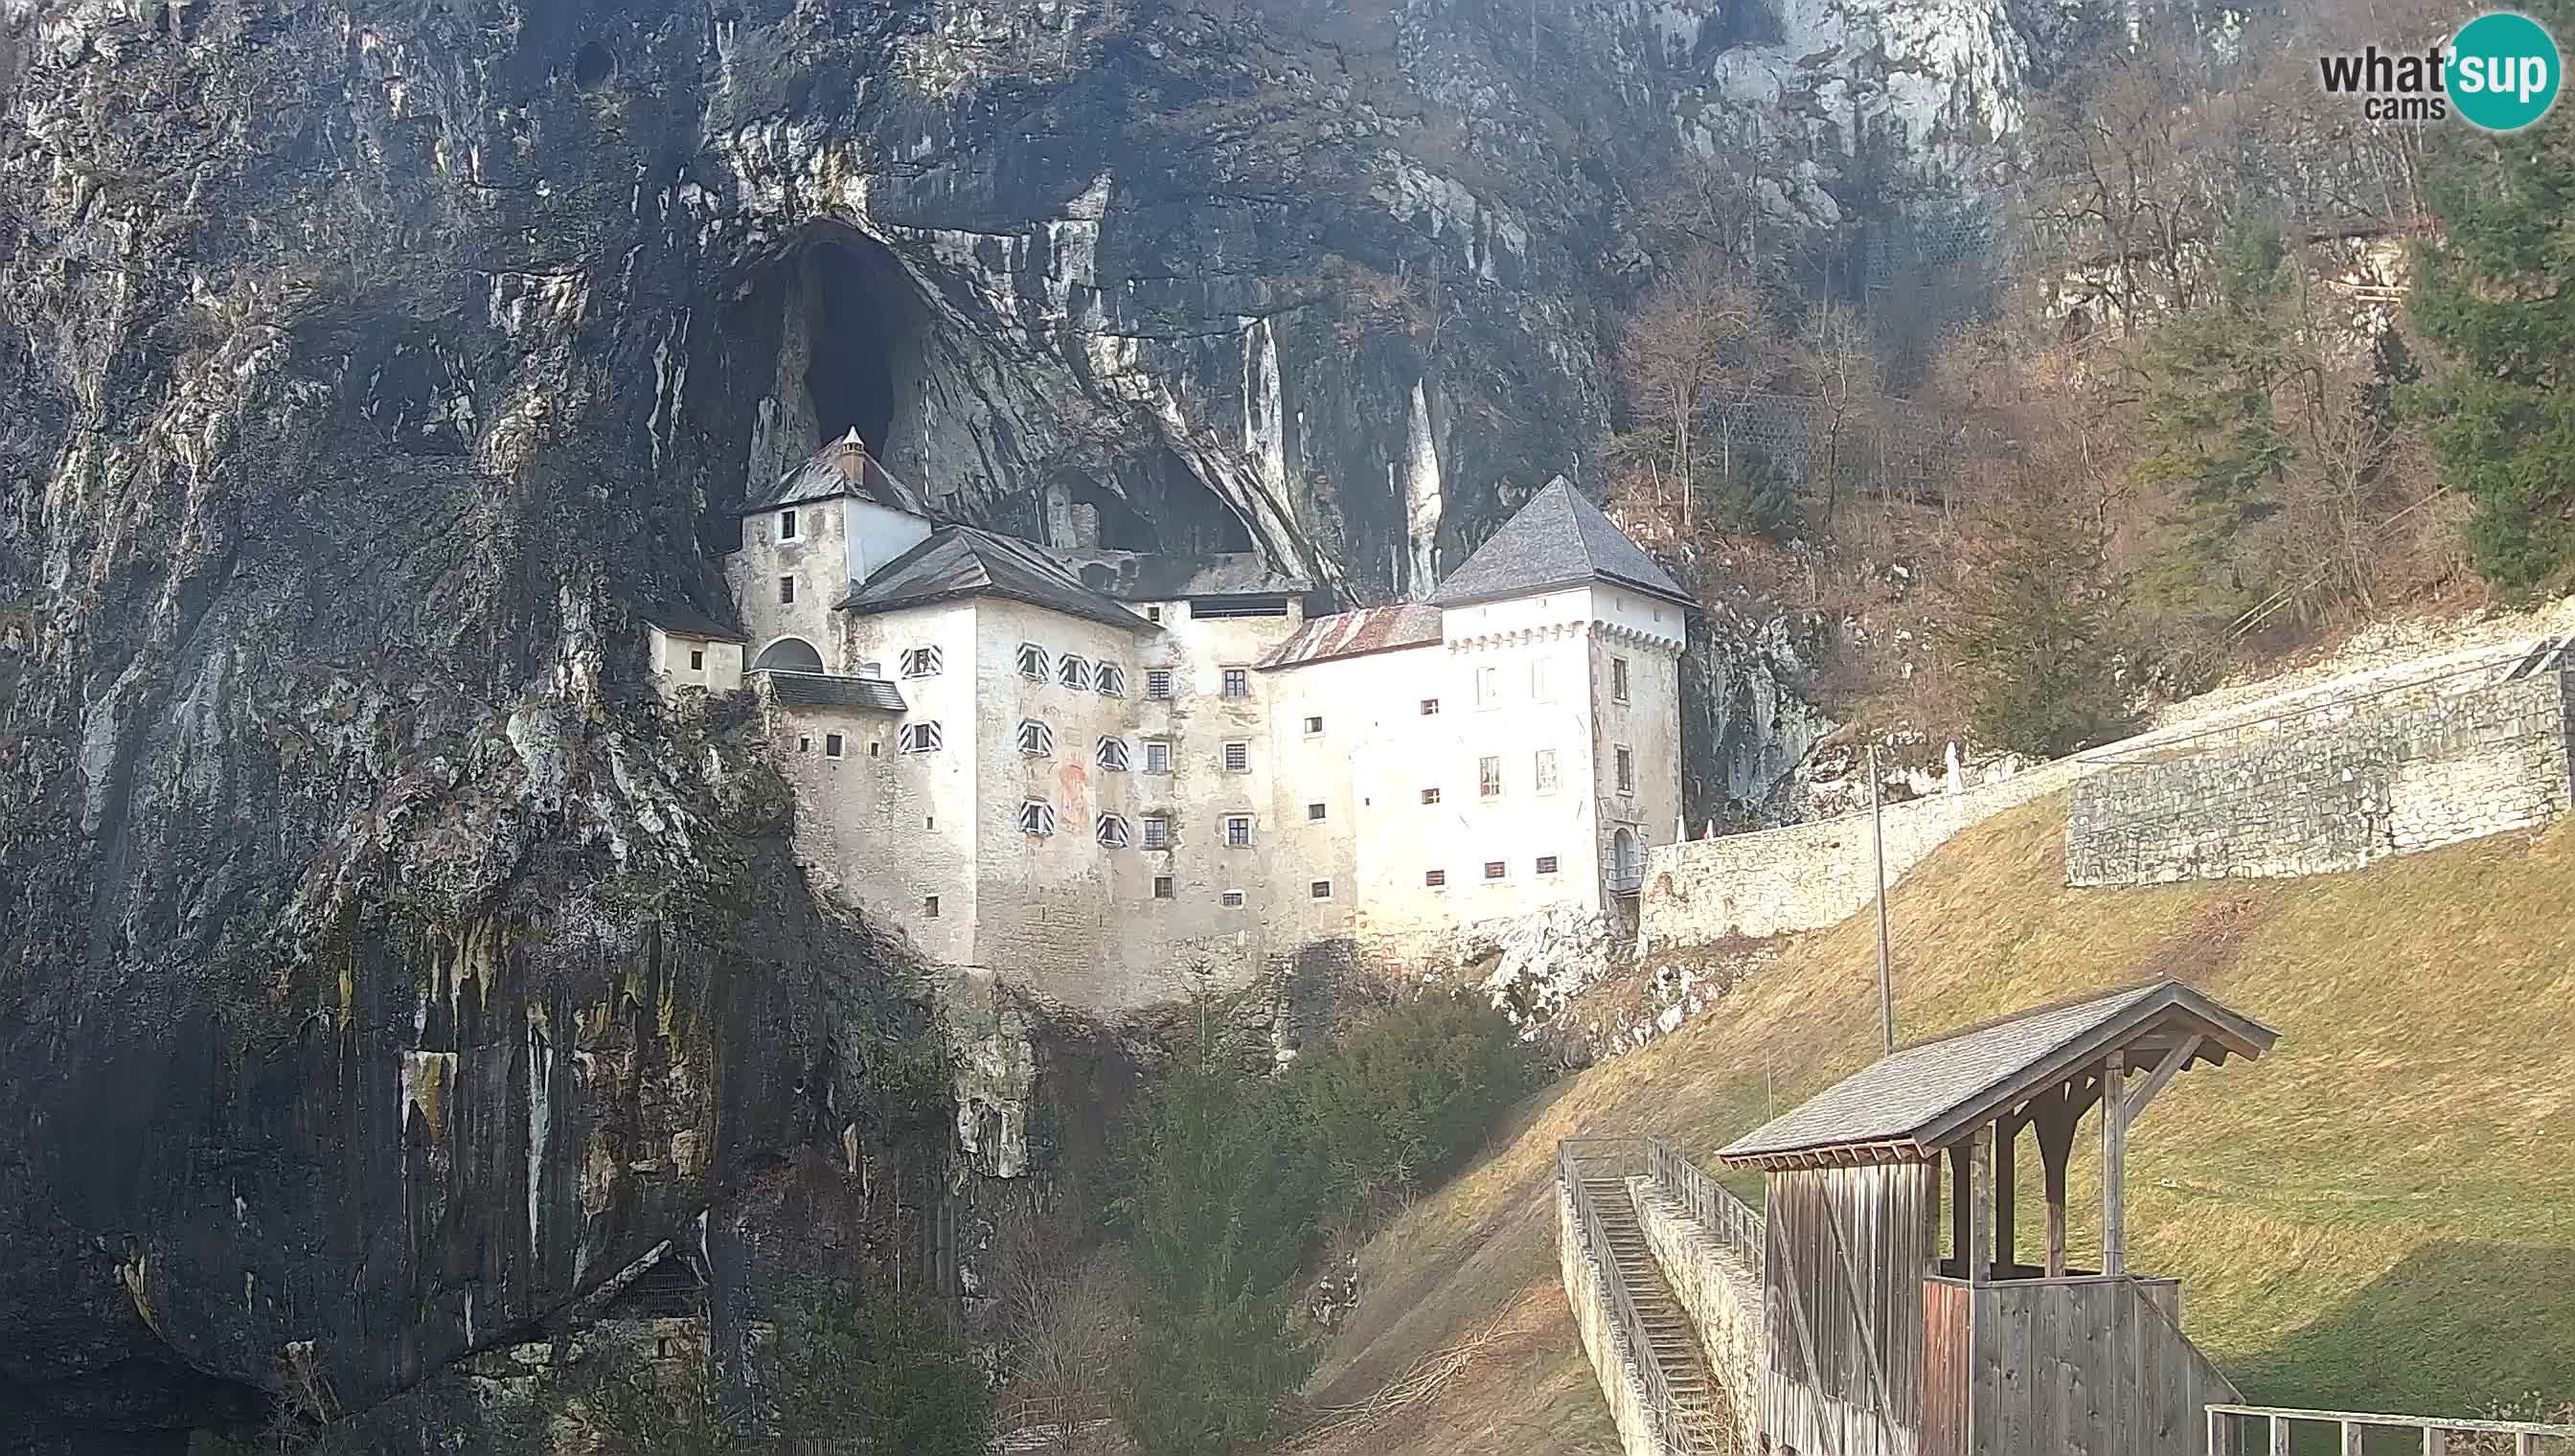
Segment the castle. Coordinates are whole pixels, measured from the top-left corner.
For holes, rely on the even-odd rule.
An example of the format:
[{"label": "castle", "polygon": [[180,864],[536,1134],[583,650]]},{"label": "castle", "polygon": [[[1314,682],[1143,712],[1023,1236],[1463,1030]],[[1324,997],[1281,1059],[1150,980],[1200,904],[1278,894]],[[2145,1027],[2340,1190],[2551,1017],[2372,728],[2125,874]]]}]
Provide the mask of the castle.
[{"label": "castle", "polygon": [[1240,986],[1277,957],[1318,945],[1425,947],[1461,925],[1555,909],[1630,915],[1648,844],[1678,832],[1678,667],[1690,598],[1643,551],[1561,478],[1537,493],[1426,601],[1308,617],[1309,584],[1245,553],[1182,557],[1034,543],[934,518],[852,435],[744,505],[742,545],[725,563],[743,631],[678,613],[651,624],[652,662],[664,696],[755,688],[778,761],[799,795],[798,852],[819,884],[905,931],[935,961],[996,971],[1061,1002],[1106,1014],[1179,997],[1198,985]]}]

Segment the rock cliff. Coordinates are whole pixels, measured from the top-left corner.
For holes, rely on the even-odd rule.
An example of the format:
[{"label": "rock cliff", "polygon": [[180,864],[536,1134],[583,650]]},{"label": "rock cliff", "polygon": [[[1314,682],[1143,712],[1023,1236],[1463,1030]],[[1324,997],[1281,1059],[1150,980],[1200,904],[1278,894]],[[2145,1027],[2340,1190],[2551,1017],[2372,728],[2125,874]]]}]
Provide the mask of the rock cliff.
[{"label": "rock cliff", "polygon": [[821,1146],[851,1166],[953,1119],[904,1062],[924,1026],[893,949],[815,903],[788,854],[785,792],[723,718],[665,721],[643,691],[638,619],[653,610],[728,611],[713,564],[745,486],[849,428],[954,511],[1036,534],[1090,506],[1111,546],[1255,546],[1367,600],[1418,590],[1552,473],[1574,472],[1607,419],[1598,319],[1640,263],[1627,219],[1681,146],[1758,145],[1768,206],[1809,222],[1858,204],[1857,136],[1891,134],[1925,175],[1963,169],[2012,122],[2017,87],[2069,12],[1956,0],[1935,23],[1890,3],[1014,0],[0,0],[0,1428],[95,1451],[296,1400],[355,1410],[530,1329],[773,1163]]}]

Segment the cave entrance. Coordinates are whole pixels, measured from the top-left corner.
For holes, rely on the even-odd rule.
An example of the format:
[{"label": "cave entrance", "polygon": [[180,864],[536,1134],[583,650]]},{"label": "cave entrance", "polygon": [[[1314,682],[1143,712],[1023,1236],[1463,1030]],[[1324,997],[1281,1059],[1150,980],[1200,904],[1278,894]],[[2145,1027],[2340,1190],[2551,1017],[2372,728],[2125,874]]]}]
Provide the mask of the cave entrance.
[{"label": "cave entrance", "polygon": [[[1164,447],[1125,475],[1127,513],[1151,542],[1128,549],[1186,555],[1253,552],[1255,546],[1249,524],[1238,509],[1208,485],[1174,452]],[[1109,512],[1102,512],[1103,543],[1108,544]]]},{"label": "cave entrance", "polygon": [[817,444],[841,438],[854,429],[879,460],[891,457],[899,444],[893,437],[903,397],[917,391],[928,330],[928,317],[914,282],[883,244],[857,234],[836,229],[808,249],[804,259],[803,287],[808,354],[802,385],[810,403]]}]

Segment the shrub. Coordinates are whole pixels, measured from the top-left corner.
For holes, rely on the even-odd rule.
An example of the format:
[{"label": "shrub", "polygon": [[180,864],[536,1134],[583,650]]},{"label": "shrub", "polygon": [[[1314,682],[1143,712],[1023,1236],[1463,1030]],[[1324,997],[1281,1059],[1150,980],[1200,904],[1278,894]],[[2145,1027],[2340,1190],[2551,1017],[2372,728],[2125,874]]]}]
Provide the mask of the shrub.
[{"label": "shrub", "polygon": [[1455,1171],[1482,1143],[1500,1114],[1537,1084],[1544,1072],[1536,1051],[1521,1041],[1509,1020],[1481,997],[1463,990],[1426,994],[1381,1010],[1295,1070],[1290,1087],[1323,1141],[1340,1197],[1362,1203],[1384,1192],[1419,1192]]}]

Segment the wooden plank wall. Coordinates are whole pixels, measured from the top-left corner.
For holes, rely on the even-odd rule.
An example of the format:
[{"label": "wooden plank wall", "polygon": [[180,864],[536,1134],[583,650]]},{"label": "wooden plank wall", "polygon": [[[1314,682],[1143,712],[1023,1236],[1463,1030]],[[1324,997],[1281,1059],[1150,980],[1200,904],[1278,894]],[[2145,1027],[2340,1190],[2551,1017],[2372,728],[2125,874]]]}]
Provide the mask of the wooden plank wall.
[{"label": "wooden plank wall", "polygon": [[1969,1316],[1972,1302],[1969,1286],[1959,1280],[1925,1279],[1923,1298],[1921,1456],[1967,1456],[1972,1375]]},{"label": "wooden plank wall", "polygon": [[1916,1456],[1921,1423],[1923,1280],[1934,1259],[1936,1186],[1928,1163],[1781,1171],[1770,1175],[1764,1264],[1766,1345],[1770,1357],[1763,1390],[1763,1419],[1772,1443],[1805,1456]]},{"label": "wooden plank wall", "polygon": [[2205,1407],[2240,1397],[2136,1283],[2116,1278],[2066,1281],[2013,1281],[1972,1290],[1976,1346],[1972,1371],[1974,1456],[2025,1456],[2038,1450],[2080,1456],[2194,1456],[2205,1442]]}]

